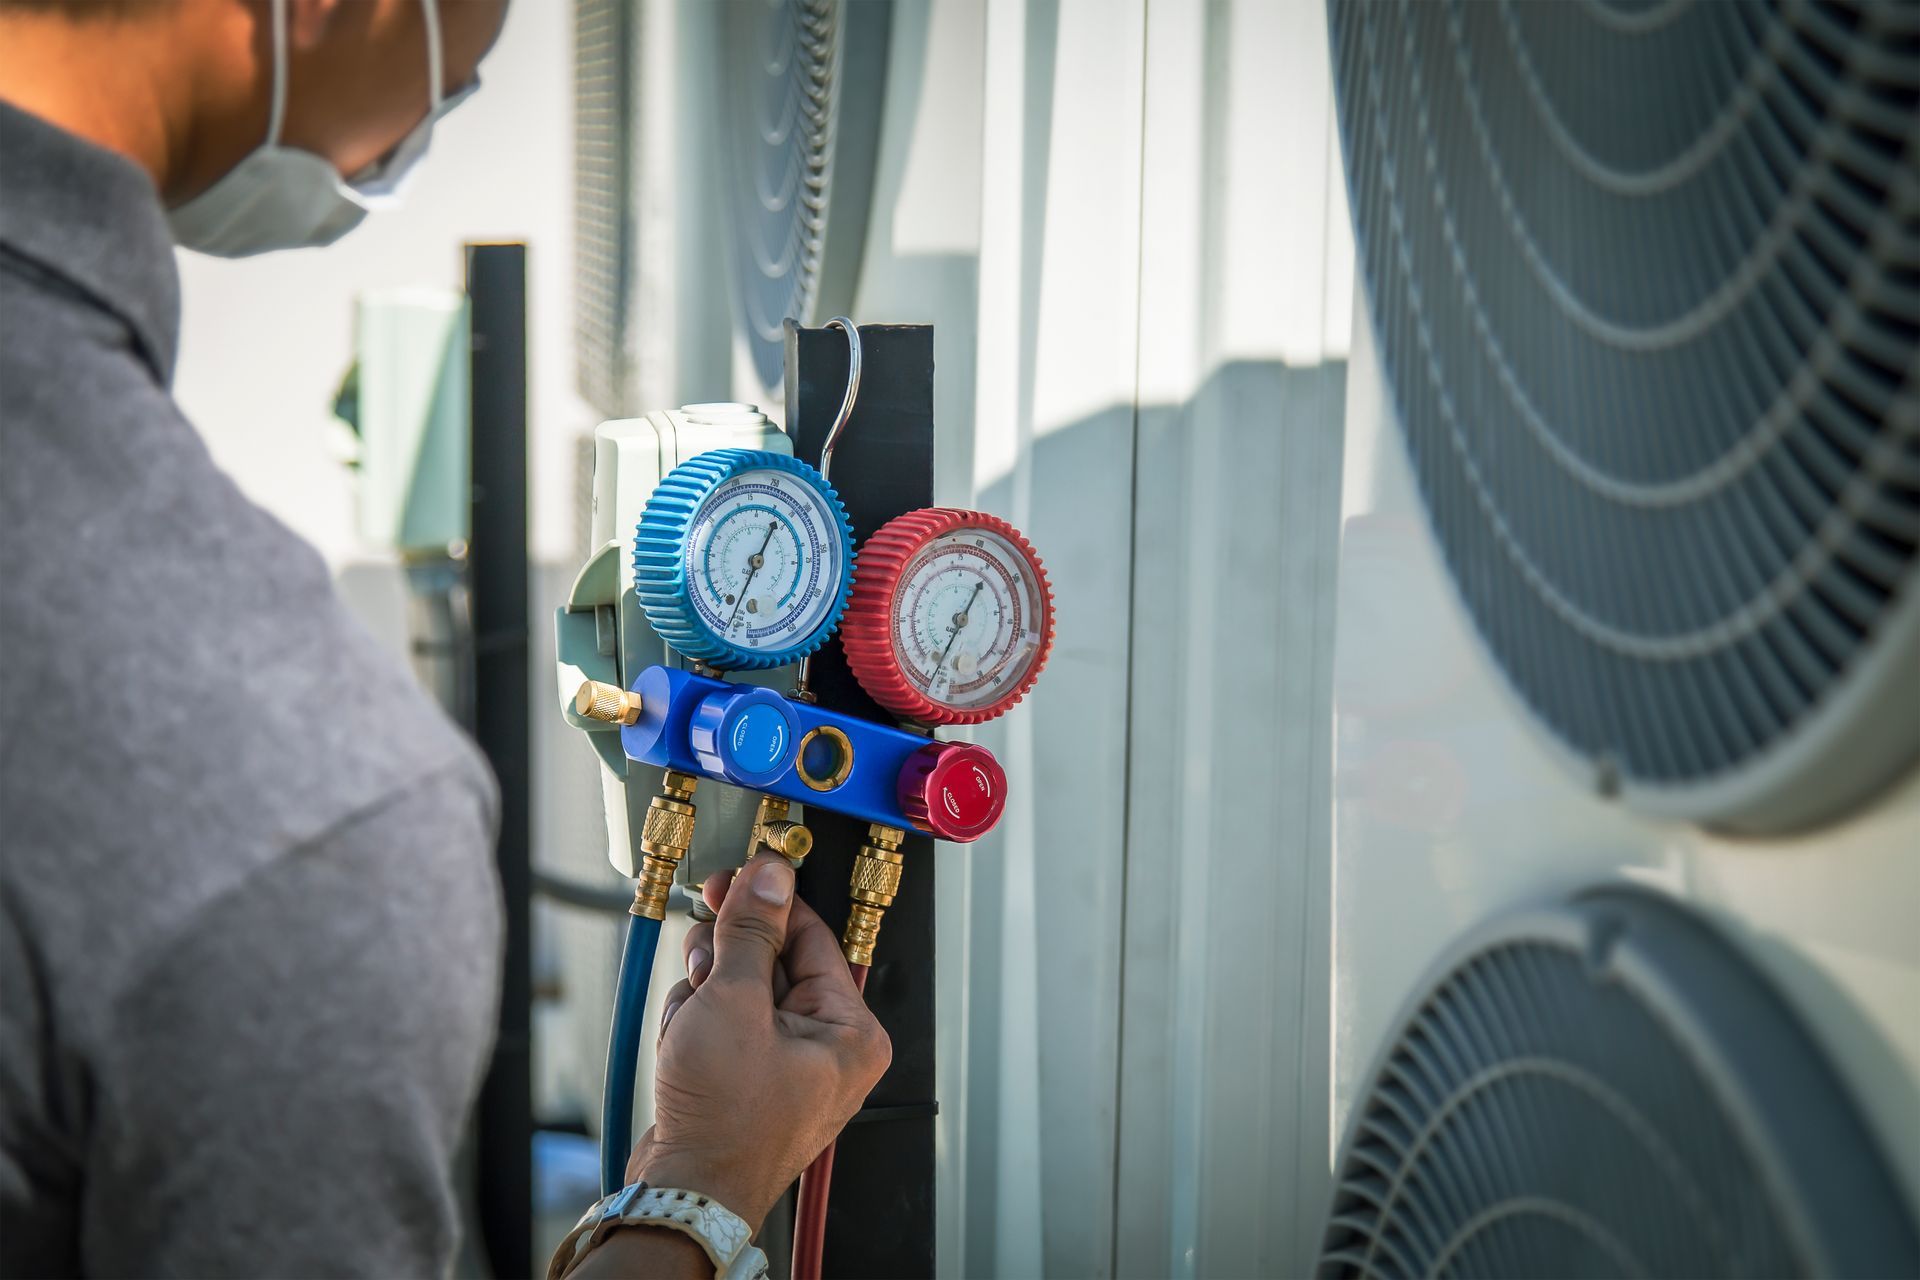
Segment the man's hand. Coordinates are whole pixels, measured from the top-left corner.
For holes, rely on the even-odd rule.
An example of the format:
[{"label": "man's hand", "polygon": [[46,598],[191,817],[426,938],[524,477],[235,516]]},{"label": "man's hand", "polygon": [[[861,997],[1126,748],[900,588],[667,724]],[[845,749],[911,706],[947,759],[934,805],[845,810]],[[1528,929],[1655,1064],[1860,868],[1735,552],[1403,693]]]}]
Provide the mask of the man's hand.
[{"label": "man's hand", "polygon": [[656,1123],[640,1138],[628,1166],[628,1180],[691,1189],[713,1197],[757,1230],[774,1202],[857,1111],[890,1062],[891,1044],[854,985],[835,936],[815,912],[794,896],[793,870],[777,855],[762,854],[739,872],[715,875],[702,887],[706,902],[719,912],[716,923],[695,925],[684,943],[689,975],[668,993],[656,1069]]}]

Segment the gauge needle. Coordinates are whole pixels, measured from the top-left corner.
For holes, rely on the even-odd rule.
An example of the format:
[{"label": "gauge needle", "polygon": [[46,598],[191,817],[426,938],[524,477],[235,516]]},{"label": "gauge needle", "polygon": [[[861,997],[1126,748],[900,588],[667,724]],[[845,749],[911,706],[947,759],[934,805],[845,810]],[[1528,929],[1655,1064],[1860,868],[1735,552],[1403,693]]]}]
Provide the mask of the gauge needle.
[{"label": "gauge needle", "polygon": [[778,528],[778,521],[769,522],[768,532],[761,548],[748,559],[749,573],[736,598],[734,609],[728,620],[727,629],[731,629],[743,604],[747,598],[747,591],[759,569],[764,563],[764,554]]},{"label": "gauge needle", "polygon": [[959,635],[970,620],[970,611],[984,585],[978,582],[967,604],[955,617],[950,630],[950,637],[948,643],[935,667],[933,674],[937,675],[946,662]]}]

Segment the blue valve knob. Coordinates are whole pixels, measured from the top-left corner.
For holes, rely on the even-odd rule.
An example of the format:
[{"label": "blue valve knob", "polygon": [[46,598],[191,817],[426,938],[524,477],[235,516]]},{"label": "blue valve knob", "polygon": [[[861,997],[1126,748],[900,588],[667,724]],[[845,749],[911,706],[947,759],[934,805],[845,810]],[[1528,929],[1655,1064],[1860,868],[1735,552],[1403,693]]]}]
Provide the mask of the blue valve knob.
[{"label": "blue valve knob", "polygon": [[800,731],[787,699],[770,689],[755,687],[735,687],[712,692],[697,702],[688,726],[688,739],[703,771],[748,789],[761,790],[790,769]]}]

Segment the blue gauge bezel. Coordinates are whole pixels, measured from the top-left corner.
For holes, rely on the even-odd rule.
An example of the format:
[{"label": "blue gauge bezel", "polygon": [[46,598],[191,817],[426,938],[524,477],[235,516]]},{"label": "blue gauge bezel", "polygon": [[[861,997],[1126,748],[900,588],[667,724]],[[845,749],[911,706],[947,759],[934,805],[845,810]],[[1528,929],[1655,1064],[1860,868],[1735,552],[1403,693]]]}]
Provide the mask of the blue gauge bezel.
[{"label": "blue gauge bezel", "polygon": [[[671,648],[688,658],[722,670],[762,670],[791,664],[819,649],[838,626],[851,594],[854,560],[852,527],[845,508],[833,489],[815,468],[787,455],[761,450],[730,448],[705,452],[677,467],[659,483],[647,503],[635,532],[633,561],[635,596],[653,629]],[[725,481],[751,470],[778,470],[794,475],[822,494],[838,523],[842,572],[836,597],[815,630],[778,649],[750,650],[720,637],[698,616],[686,570],[688,543],[697,514]]]}]

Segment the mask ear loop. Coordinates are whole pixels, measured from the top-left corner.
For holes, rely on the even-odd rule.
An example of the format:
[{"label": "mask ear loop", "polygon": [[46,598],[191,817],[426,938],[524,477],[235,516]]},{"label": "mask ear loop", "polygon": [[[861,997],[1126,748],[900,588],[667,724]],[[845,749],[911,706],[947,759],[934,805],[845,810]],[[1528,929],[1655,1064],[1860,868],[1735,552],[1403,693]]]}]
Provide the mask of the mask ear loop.
[{"label": "mask ear loop", "polygon": [[[270,118],[265,146],[278,146],[285,120],[289,60],[287,30],[287,0],[271,0],[273,84],[270,101]],[[444,100],[444,47],[437,0],[422,0],[423,21],[427,43],[430,83],[430,112]]]},{"label": "mask ear loop", "polygon": [[427,39],[431,97],[430,112],[438,107],[444,99],[444,51],[439,11],[438,0],[422,0],[424,26]]},{"label": "mask ear loop", "polygon": [[[822,446],[819,471],[824,481],[829,478],[833,453],[850,417],[858,395],[862,366],[862,348],[856,324],[849,318],[842,316],[829,319],[824,327],[841,329],[847,334],[849,363],[847,387],[839,410]],[[811,702],[815,699],[810,690],[809,680],[812,655],[808,654],[800,660],[793,697],[802,701]]]},{"label": "mask ear loop", "polygon": [[285,116],[287,91],[288,67],[287,9],[289,0],[271,0],[273,85],[270,98],[270,117],[265,147],[272,148],[279,144]]},{"label": "mask ear loop", "polygon": [[[426,93],[430,99],[425,109],[430,113],[447,99],[447,47],[440,32],[440,0],[420,0],[420,20],[426,29]],[[286,0],[273,0],[273,105],[267,114],[267,147],[280,145],[280,130],[286,123]]]}]

